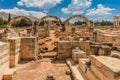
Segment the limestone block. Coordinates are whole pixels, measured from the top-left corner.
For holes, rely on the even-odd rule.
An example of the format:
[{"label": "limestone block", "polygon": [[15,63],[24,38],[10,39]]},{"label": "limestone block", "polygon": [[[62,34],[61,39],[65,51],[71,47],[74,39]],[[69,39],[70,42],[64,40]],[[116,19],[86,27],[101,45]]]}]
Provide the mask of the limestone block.
[{"label": "limestone block", "polygon": [[[80,47],[79,42],[80,41],[70,41],[70,45],[72,48],[73,49],[76,47]],[[71,51],[72,51],[72,50],[71,49]]]},{"label": "limestone block", "polygon": [[79,68],[82,72],[87,78],[87,79],[92,80],[101,80],[93,74],[91,70],[92,69],[87,69],[86,62],[90,60],[87,58],[82,58],[80,59],[79,60]]},{"label": "limestone block", "polygon": [[120,40],[120,36],[119,36],[115,34],[102,33],[99,33],[97,36],[97,42],[106,42],[113,43],[114,47],[116,45],[120,45],[120,41],[118,40]]},{"label": "limestone block", "polygon": [[15,55],[10,55],[9,62],[10,60],[9,66],[11,67],[15,67]]},{"label": "limestone block", "polygon": [[91,70],[93,73],[94,75],[95,73],[95,77],[96,76],[101,80],[110,80],[108,78],[104,76],[104,74],[99,71],[94,65],[91,65]]},{"label": "limestone block", "polygon": [[9,38],[8,42],[10,43],[10,60],[9,58],[10,62],[9,66],[11,67],[15,67],[15,65],[17,65],[20,60],[20,44],[21,38],[19,37],[11,37],[13,38]]},{"label": "limestone block", "polygon": [[2,80],[12,80],[12,75],[10,74],[6,75],[3,75]]},{"label": "limestone block", "polygon": [[79,41],[79,43],[81,50],[85,51],[83,50],[85,50],[84,47],[84,41]]},{"label": "limestone block", "polygon": [[82,44],[84,44],[84,51],[87,52],[88,52],[89,49],[90,51],[90,41],[86,41]]},{"label": "limestone block", "polygon": [[4,63],[8,62],[9,58],[9,44],[7,43],[0,42],[0,65],[4,64]]},{"label": "limestone block", "polygon": [[78,62],[78,59],[81,58],[86,58],[87,57],[86,52],[84,52],[80,50],[73,49],[72,54],[72,59],[76,62]]},{"label": "limestone block", "polygon": [[90,45],[91,49],[91,55],[99,55],[99,48],[102,46],[98,45]]},{"label": "limestone block", "polygon": [[87,66],[85,64],[87,60],[88,62],[88,58],[80,58],[79,61],[79,67],[85,75],[86,71],[87,73]]},{"label": "limestone block", "polygon": [[90,41],[79,41],[79,45],[81,49],[82,50],[86,52],[88,52],[89,49],[90,51]]},{"label": "limestone block", "polygon": [[71,49],[70,42],[68,41],[58,41],[58,58],[67,58],[71,56]]},{"label": "limestone block", "polygon": [[20,55],[22,60],[28,60],[35,59],[37,52],[37,37],[24,37],[22,38],[21,39],[21,48],[20,49],[21,55]]},{"label": "limestone block", "polygon": [[4,71],[9,69],[9,44],[8,43],[0,42],[0,80],[2,79],[2,74],[3,76]]},{"label": "limestone block", "polygon": [[[118,59],[106,56],[96,56],[92,55],[91,57],[90,55],[91,66],[92,64],[95,68],[96,69],[106,77],[104,79],[104,77],[100,79],[103,80],[120,80],[120,60]],[[96,75],[96,71],[92,71],[95,73]]]},{"label": "limestone block", "polygon": [[99,49],[99,55],[102,56],[110,56],[111,52],[111,47],[107,46],[101,46]]}]

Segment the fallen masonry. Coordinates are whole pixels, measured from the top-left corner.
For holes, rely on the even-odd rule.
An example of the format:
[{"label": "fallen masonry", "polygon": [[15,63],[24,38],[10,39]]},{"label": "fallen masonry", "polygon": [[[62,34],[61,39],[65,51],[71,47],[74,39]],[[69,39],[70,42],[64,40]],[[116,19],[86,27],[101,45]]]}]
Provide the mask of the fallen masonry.
[{"label": "fallen masonry", "polygon": [[[32,20],[24,16],[22,16],[14,17],[8,24],[6,28],[2,29],[0,29],[0,80],[120,80],[120,30],[117,18],[118,19],[120,17],[113,17],[115,18],[115,22],[113,26],[112,27],[104,26],[100,26],[96,27],[85,17],[80,15],[76,15],[67,19],[66,21],[62,22],[58,17],[54,16],[44,16],[43,18],[39,19],[38,24],[34,25]],[[23,18],[27,19],[33,24],[29,27],[25,28],[12,28],[11,25],[16,21]],[[81,20],[82,18],[85,23],[84,25],[80,25],[76,27],[75,26],[70,24],[70,20],[75,18],[80,18]],[[52,18],[56,20],[57,24],[53,23],[50,19],[50,21],[46,21],[44,20],[51,18]],[[44,25],[40,25],[40,24],[45,21]]]}]

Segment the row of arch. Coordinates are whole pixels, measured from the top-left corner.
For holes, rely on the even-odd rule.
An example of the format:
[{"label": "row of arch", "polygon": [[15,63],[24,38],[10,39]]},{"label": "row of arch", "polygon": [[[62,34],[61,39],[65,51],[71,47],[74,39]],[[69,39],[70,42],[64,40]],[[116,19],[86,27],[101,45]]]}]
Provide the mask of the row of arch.
[{"label": "row of arch", "polygon": [[[61,26],[67,24],[71,19],[75,18],[79,18],[86,22],[87,27],[89,28],[93,25],[92,24],[86,17],[79,15],[75,15],[69,18],[64,22],[61,21],[61,19],[55,16],[47,15],[49,16],[45,16],[39,19],[38,22],[37,26],[39,26],[39,25],[43,20],[48,18],[52,18],[59,22],[59,23]],[[10,28],[13,23],[18,20],[21,19],[25,18],[26,19],[32,23],[32,28],[34,25],[33,21],[29,18],[25,16],[18,16],[16,17],[15,17],[12,19],[10,21],[7,25],[7,28]]]}]

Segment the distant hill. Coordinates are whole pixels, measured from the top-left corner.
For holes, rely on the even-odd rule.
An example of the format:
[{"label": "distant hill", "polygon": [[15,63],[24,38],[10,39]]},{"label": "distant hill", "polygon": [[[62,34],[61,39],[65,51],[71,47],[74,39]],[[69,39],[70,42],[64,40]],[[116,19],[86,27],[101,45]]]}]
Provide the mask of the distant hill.
[{"label": "distant hill", "polygon": [[[9,13],[1,12],[0,13],[0,18],[1,16],[4,20],[8,20]],[[29,16],[25,16],[29,18],[33,21],[38,20],[38,18],[33,17]],[[11,14],[11,18],[18,16],[20,15]]]}]

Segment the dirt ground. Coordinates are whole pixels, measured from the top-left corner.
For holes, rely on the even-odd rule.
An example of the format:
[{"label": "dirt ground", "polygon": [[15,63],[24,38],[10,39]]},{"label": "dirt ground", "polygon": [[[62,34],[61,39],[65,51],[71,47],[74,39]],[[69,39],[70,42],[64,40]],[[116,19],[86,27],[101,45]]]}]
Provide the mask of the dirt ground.
[{"label": "dirt ground", "polygon": [[[52,49],[56,46],[54,46],[54,42],[58,41],[58,38],[55,37],[54,31],[50,31],[49,37],[50,35],[50,37],[45,38],[38,41],[38,44],[42,42],[46,43],[44,45],[40,45],[39,48],[47,47],[48,49],[48,51],[54,50]],[[49,42],[45,41],[49,39],[51,39],[51,41],[49,41],[47,41]]]},{"label": "dirt ground", "polygon": [[[51,60],[50,59],[46,60],[32,61],[24,64],[20,64],[14,76],[13,75],[13,80],[46,80],[47,75],[49,74],[53,74],[55,78],[55,80],[72,80],[70,76],[71,75],[67,75],[65,74],[66,70],[69,70],[68,66],[66,65],[65,61],[59,61],[51,62]],[[20,67],[21,66],[23,67]]]},{"label": "dirt ground", "polygon": [[[13,77],[13,80],[46,80],[46,78],[48,74],[53,74],[55,78],[55,80],[72,80],[70,75],[66,75],[66,71],[70,69],[69,68],[66,64],[65,61],[58,61],[52,62],[52,59],[50,58],[44,58],[41,60],[33,61],[25,63],[25,62],[20,63],[22,64],[17,65],[17,69],[16,72]],[[47,46],[49,51],[53,50],[54,46],[54,42],[58,40],[57,39],[55,36],[54,31],[51,31],[50,33],[50,37],[47,38],[52,40],[47,42],[46,41],[46,39],[43,39],[43,40],[45,43],[44,45],[39,47],[39,48],[45,46]],[[48,52],[43,54],[51,55],[57,52]],[[41,40],[39,41],[38,42],[38,43],[42,41]]]}]

